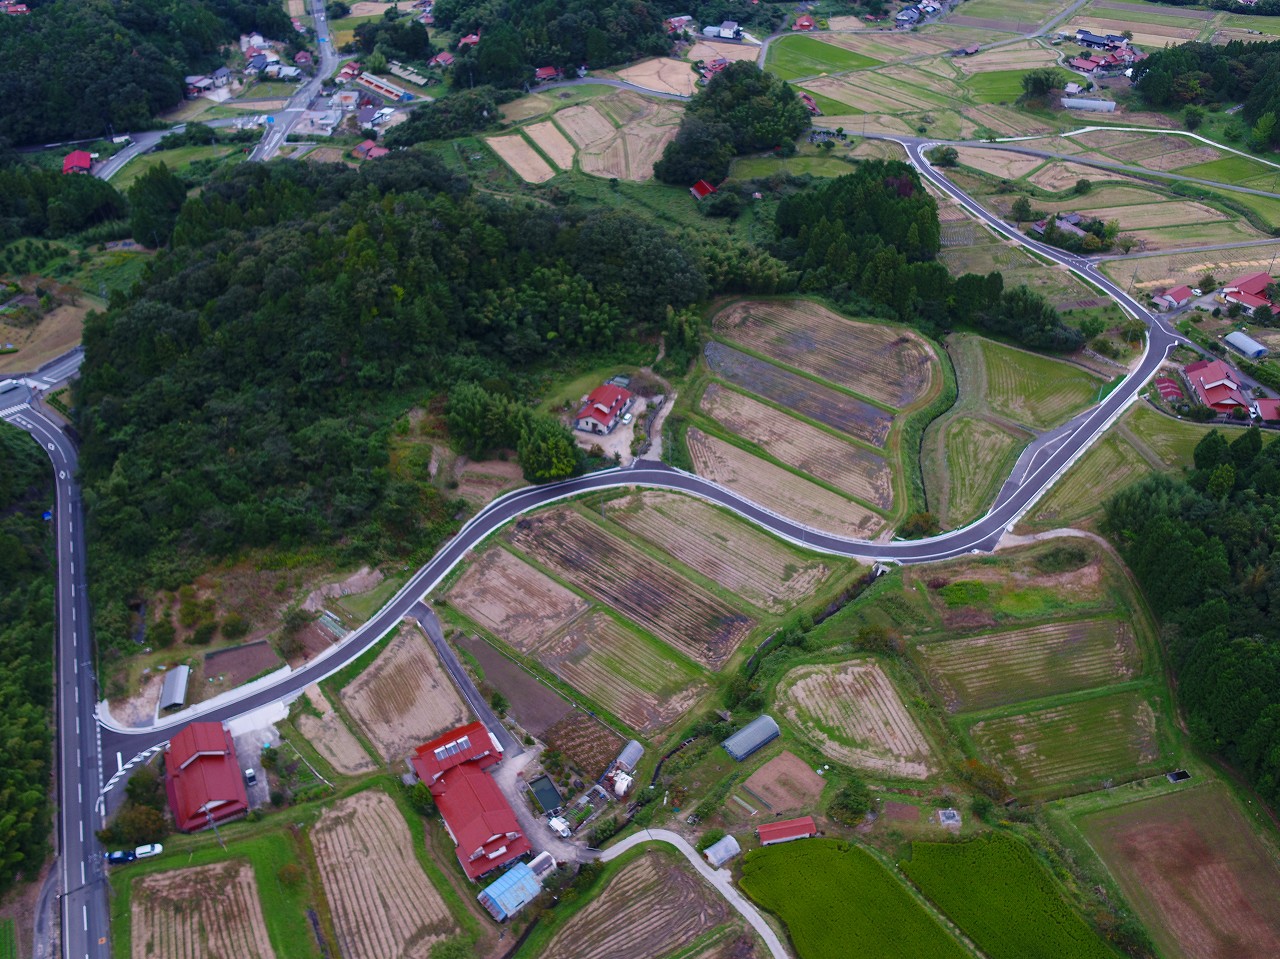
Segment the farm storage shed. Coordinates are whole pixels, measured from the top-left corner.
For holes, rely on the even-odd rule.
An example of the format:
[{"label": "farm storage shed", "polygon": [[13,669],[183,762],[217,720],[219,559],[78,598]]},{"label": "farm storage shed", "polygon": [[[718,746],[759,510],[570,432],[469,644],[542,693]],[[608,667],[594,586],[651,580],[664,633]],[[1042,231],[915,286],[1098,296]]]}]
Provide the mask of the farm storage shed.
[{"label": "farm storage shed", "polygon": [[633,771],[643,755],[644,750],[641,744],[637,741],[633,739],[624,746],[616,761],[617,765],[629,772]]},{"label": "farm storage shed", "polygon": [[504,921],[510,918],[538,895],[541,890],[541,881],[528,865],[522,862],[515,865],[481,892],[477,898],[496,920]]},{"label": "farm storage shed", "polygon": [[1238,352],[1251,359],[1257,359],[1266,356],[1269,351],[1267,347],[1239,330],[1225,336],[1225,341]]},{"label": "farm storage shed", "polygon": [[190,671],[189,666],[181,665],[173,668],[165,677],[162,688],[160,704],[161,709],[172,709],[182,707],[185,703]]},{"label": "farm storage shed", "polygon": [[718,868],[722,866],[741,852],[740,846],[732,835],[727,835],[706,849],[704,855],[712,866]]},{"label": "farm storage shed", "polygon": [[795,819],[762,824],[756,831],[762,845],[770,845],[815,836],[817,832],[816,823],[812,817],[803,817]]},{"label": "farm storage shed", "polygon": [[1094,112],[1101,112],[1110,113],[1115,111],[1116,105],[1114,101],[1101,100],[1089,98],[1062,97],[1060,101],[1062,108],[1067,109]]},{"label": "farm storage shed", "polygon": [[781,734],[776,720],[766,714],[762,714],[742,729],[725,740],[722,745],[734,759],[740,762]]},{"label": "farm storage shed", "polygon": [[248,809],[248,797],[231,736],[219,722],[191,723],[174,736],[165,755],[166,790],[177,828],[185,832],[201,830],[212,824],[243,815]]}]

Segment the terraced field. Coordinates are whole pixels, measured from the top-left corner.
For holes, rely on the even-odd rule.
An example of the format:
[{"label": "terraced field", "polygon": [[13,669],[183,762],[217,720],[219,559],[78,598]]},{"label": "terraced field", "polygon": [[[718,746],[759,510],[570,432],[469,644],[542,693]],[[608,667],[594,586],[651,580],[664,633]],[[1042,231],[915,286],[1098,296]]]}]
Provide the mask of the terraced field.
[{"label": "terraced field", "polygon": [[1097,788],[1104,782],[1150,767],[1161,757],[1154,710],[1142,693],[1129,691],[1110,694],[1026,713],[986,719],[971,725],[969,735],[981,754],[1007,775],[1017,791],[1036,790],[1051,787],[1077,786]]},{"label": "terraced field", "polygon": [[883,447],[892,423],[892,416],[880,408],[822,385],[716,341],[708,341],[704,350],[708,365],[713,374],[722,379],[803,416],[875,446]]},{"label": "terraced field", "polygon": [[607,517],[730,591],[761,608],[779,612],[812,594],[833,572],[828,562],[804,556],[793,548],[701,500],[662,491],[643,491],[609,503]]},{"label": "terraced field", "polygon": [[607,532],[573,510],[562,508],[520,520],[507,536],[511,543],[576,586],[645,628],[697,662],[714,669],[720,667],[756,624],[754,619]]},{"label": "terraced field", "polygon": [[756,400],[713,383],[704,392],[700,404],[702,411],[727,428],[760,447],[777,459],[799,471],[820,479],[857,498],[881,509],[890,510],[893,505],[892,474],[884,457],[835,437]]},{"label": "terraced field", "polygon": [[1039,429],[1046,429],[1064,422],[1095,400],[1102,382],[1098,377],[1081,368],[983,339],[981,344],[986,370],[988,403],[993,411],[1017,422]]},{"label": "terraced field", "polygon": [[925,395],[934,383],[936,360],[928,344],[917,334],[902,327],[878,326],[848,320],[812,302],[739,302],[722,311],[712,320],[715,332],[756,352],[823,379],[895,409],[905,408]]},{"label": "terraced field", "polygon": [[895,687],[879,664],[869,660],[855,660],[844,663],[802,666],[790,670],[778,683],[777,696],[786,717],[824,754],[839,762],[885,776],[924,779],[934,770],[931,746],[904,705]]},{"label": "terraced field", "polygon": [[1140,667],[1140,658],[1129,623],[1104,618],[1071,622],[1059,622],[962,639],[951,639],[918,646],[915,653],[950,712],[971,711],[1134,679]]}]

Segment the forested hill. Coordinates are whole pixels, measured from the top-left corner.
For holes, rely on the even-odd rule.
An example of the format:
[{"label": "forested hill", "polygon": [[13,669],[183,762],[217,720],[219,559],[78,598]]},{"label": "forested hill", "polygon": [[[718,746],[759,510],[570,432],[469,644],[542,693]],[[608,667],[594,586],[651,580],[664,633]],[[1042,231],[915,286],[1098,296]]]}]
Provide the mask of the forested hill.
[{"label": "forested hill", "polygon": [[28,0],[30,15],[0,17],[0,137],[19,145],[104,135],[109,125],[117,132],[146,128],[156,113],[182,101],[184,75],[215,67],[223,61],[217,51],[245,31],[259,29],[264,35],[284,39],[294,34],[281,2],[271,0]]},{"label": "forested hill", "polygon": [[0,663],[5,664],[0,673],[0,893],[4,892],[19,878],[34,878],[47,853],[50,828],[49,796],[51,768],[52,641],[54,630],[53,541],[42,515],[52,502],[52,471],[43,451],[27,434],[0,422]]},{"label": "forested hill", "polygon": [[[431,393],[466,380],[524,403],[533,398],[528,371],[557,356],[585,357],[663,328],[669,314],[701,299],[710,291],[702,267],[677,238],[622,213],[565,211],[547,205],[496,200],[470,190],[429,155],[407,150],[354,170],[294,163],[241,166],[185,205],[176,225],[172,249],[158,257],[142,292],[86,323],[79,403],[98,638],[105,648],[125,642],[126,603],[144,581],[179,585],[209,559],[249,546],[310,547],[341,541],[354,560],[432,552],[458,510],[421,478],[403,478],[389,471],[387,435],[393,418]],[[722,279],[750,274],[727,263],[722,248],[715,263]]]},{"label": "forested hill", "polygon": [[1239,433],[1231,443],[1214,429],[1195,450],[1195,469],[1184,480],[1157,475],[1120,493],[1106,507],[1106,526],[1164,624],[1166,640],[1178,681],[1178,693],[1192,733],[1198,742],[1234,763],[1273,808],[1280,803],[1280,442],[1263,449],[1258,428]]}]

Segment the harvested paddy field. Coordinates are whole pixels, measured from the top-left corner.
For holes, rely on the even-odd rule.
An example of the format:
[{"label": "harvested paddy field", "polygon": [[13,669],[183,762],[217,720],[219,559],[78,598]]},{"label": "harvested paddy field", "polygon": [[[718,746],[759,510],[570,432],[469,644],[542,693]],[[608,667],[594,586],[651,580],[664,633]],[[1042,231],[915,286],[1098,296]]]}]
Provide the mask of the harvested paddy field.
[{"label": "harvested paddy field", "polygon": [[1104,263],[1103,270],[1110,276],[1122,276],[1127,284],[1131,278],[1138,288],[1145,291],[1156,290],[1194,280],[1208,272],[1225,279],[1251,272],[1264,271],[1269,267],[1280,248],[1279,240],[1276,244],[1266,244],[1245,248],[1210,251],[1192,251]]},{"label": "harvested paddy field", "polygon": [[608,614],[598,609],[549,637],[536,650],[537,660],[553,674],[590,697],[631,728],[648,732],[663,728],[690,711],[707,689],[696,668],[676,655],[668,648],[625,627]]},{"label": "harvested paddy field", "polygon": [[1026,518],[1027,524],[1038,529],[1081,524],[1083,520],[1098,513],[1107,499],[1152,472],[1154,467],[1120,432],[1110,431],[1091,447],[1032,509]]},{"label": "harvested paddy field", "polygon": [[1127,30],[1132,31],[1133,42],[1140,47],[1160,49],[1166,45],[1195,40],[1200,33],[1201,25],[1194,23],[1183,26],[1168,26],[1159,24],[1143,23],[1130,20],[1100,18],[1092,15],[1086,19],[1077,14],[1068,24],[1057,28],[1062,32],[1073,34],[1078,30],[1083,29],[1103,34],[1119,34]]},{"label": "harvested paddy field", "polygon": [[684,54],[685,58],[691,62],[712,60],[718,58],[723,58],[731,62],[744,61],[757,62],[761,48],[755,45],[731,43],[716,43],[698,39],[694,42]]},{"label": "harvested paddy field", "polygon": [[1130,624],[1119,620],[1096,619],[1055,623],[961,639],[950,639],[918,646],[916,653],[935,689],[949,712],[978,710],[1046,696],[1113,684],[1135,678],[1142,666]]},{"label": "harvested paddy field", "polygon": [[708,367],[714,375],[803,416],[872,445],[884,447],[892,422],[892,415],[880,408],[854,398],[716,341],[709,341],[704,349]]},{"label": "harvested paddy field", "polygon": [[793,811],[812,807],[820,798],[827,780],[804,761],[791,752],[783,752],[767,762],[749,777],[743,785],[755,799],[765,802],[771,812],[778,813]]},{"label": "harvested paddy field", "polygon": [[1021,178],[1045,163],[1043,158],[1014,153],[1010,151],[985,149],[979,147],[963,146],[956,148],[960,156],[960,162],[966,166],[1010,180]]},{"label": "harvested paddy field", "polygon": [[1064,422],[1073,414],[1085,408],[1095,400],[1102,383],[1100,378],[1079,367],[984,339],[980,341],[987,386],[987,401],[993,411],[1018,423],[1039,429],[1046,429]]},{"label": "harvested paddy field", "polygon": [[132,885],[131,959],[274,959],[275,953],[271,947],[253,869],[247,862],[230,861],[216,864],[156,873],[137,878]]},{"label": "harvested paddy field", "polygon": [[593,779],[603,775],[610,763],[617,757],[624,745],[623,738],[580,709],[573,709],[541,736],[549,748],[559,751],[576,767]]},{"label": "harvested paddy field", "polygon": [[682,96],[692,96],[696,89],[696,76],[688,62],[669,58],[656,58],[639,62],[616,71],[618,78],[655,92],[676,94]]},{"label": "harvested paddy field", "polygon": [[339,698],[385,761],[391,762],[409,754],[414,747],[467,720],[468,714],[453,685],[445,676],[435,652],[418,627],[405,624],[374,663],[341,691]]},{"label": "harvested paddy field", "polygon": [[931,391],[936,361],[926,341],[907,328],[871,325],[846,319],[816,304],[799,301],[793,303],[771,302],[747,302],[734,304],[717,314],[712,323],[717,333],[750,349],[896,409],[908,406]]},{"label": "harvested paddy field", "polygon": [[935,506],[940,523],[946,528],[955,528],[981,515],[994,499],[1002,483],[1006,480],[1019,452],[1031,438],[1031,434],[991,418],[959,415],[929,431],[929,447],[922,452],[922,461],[929,465],[926,482],[931,506]]},{"label": "harvested paddy field", "polygon": [[1272,851],[1258,838],[1254,826],[1245,820],[1234,797],[1224,787],[1215,784],[1136,802],[1078,819],[1077,825],[1111,872],[1164,955],[1177,959],[1270,959],[1280,954],[1280,873]]},{"label": "harvested paddy field", "polygon": [[448,593],[449,601],[465,615],[520,651],[527,652],[542,639],[584,612],[588,607],[588,602],[503,548],[489,548],[471,565]]},{"label": "harvested paddy field", "polygon": [[573,510],[561,508],[518,521],[508,536],[509,541],[544,565],[651,632],[700,664],[718,669],[754,627],[756,620],[617,538]]},{"label": "harvested paddy field", "polygon": [[307,689],[307,697],[323,715],[317,717],[309,713],[303,713],[297,716],[295,724],[299,730],[337,772],[348,775],[357,775],[375,770],[377,766],[364,748],[344,723],[339,712],[335,710],[317,685]]},{"label": "harvested paddy field", "polygon": [[1026,713],[981,720],[970,727],[969,735],[979,752],[1008,777],[1016,793],[1058,787],[1099,788],[1104,782],[1126,777],[1152,766],[1161,756],[1155,712],[1144,694],[1137,692],[1119,692]]},{"label": "harvested paddy field", "polygon": [[882,667],[872,660],[857,660],[838,664],[799,666],[789,671],[778,683],[777,696],[787,718],[823,753],[836,761],[883,776],[924,779],[933,771],[932,749]]},{"label": "harvested paddy field", "polygon": [[869,509],[825,489],[789,471],[776,466],[724,441],[690,428],[687,433],[686,442],[697,473],[781,514],[813,528],[863,539],[876,535],[885,525],[884,520]]},{"label": "harvested paddy field", "polygon": [[806,557],[791,546],[697,498],[661,491],[642,491],[608,503],[608,519],[644,539],[731,592],[761,608],[779,612],[814,594],[831,574],[833,561]]},{"label": "harvested paddy field", "polygon": [[882,510],[892,510],[894,497],[891,471],[884,457],[845,441],[745,395],[712,383],[705,391],[700,402],[700,409],[723,426],[758,446],[773,457],[797,470],[822,480],[853,496]]},{"label": "harvested paddy field", "polygon": [[539,959],[616,959],[620,957],[655,959],[688,944],[706,932],[724,923],[730,917],[726,902],[701,879],[672,857],[650,851],[622,867],[592,901],[567,920],[539,953]]},{"label": "harvested paddy field", "polygon": [[574,146],[551,120],[547,120],[524,127],[524,131],[551,160],[558,167],[562,170],[572,169],[575,152]]},{"label": "harvested paddy field", "polygon": [[551,179],[556,173],[519,133],[501,136],[484,138],[486,143],[519,176],[528,182],[541,183]]},{"label": "harvested paddy field", "polygon": [[405,820],[392,798],[377,790],[369,790],[336,802],[324,812],[311,831],[311,840],[343,956],[353,959],[426,959],[433,944],[460,931],[414,854],[415,843]]},{"label": "harvested paddy field", "polygon": [[556,135],[561,128],[578,148],[578,162],[583,171],[599,176],[639,181],[651,180],[653,165],[677,131],[683,112],[683,105],[673,101],[651,99],[631,91],[614,91],[591,102],[566,108],[555,115]]}]

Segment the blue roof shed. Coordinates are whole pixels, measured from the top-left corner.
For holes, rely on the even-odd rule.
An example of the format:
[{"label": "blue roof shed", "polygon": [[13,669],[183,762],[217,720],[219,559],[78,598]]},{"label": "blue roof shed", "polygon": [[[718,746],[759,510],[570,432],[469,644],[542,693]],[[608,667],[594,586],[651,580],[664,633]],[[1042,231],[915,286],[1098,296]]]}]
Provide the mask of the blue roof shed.
[{"label": "blue roof shed", "polygon": [[1225,337],[1227,343],[1240,353],[1249,358],[1254,359],[1265,357],[1269,352],[1266,346],[1244,333],[1236,330]]},{"label": "blue roof shed", "polygon": [[724,741],[722,745],[735,760],[741,761],[780,735],[780,729],[775,720],[767,714],[763,714]]},{"label": "blue roof shed", "polygon": [[541,882],[528,865],[520,861],[483,890],[478,896],[478,900],[497,921],[504,921],[510,918],[537,896],[541,890]]}]

